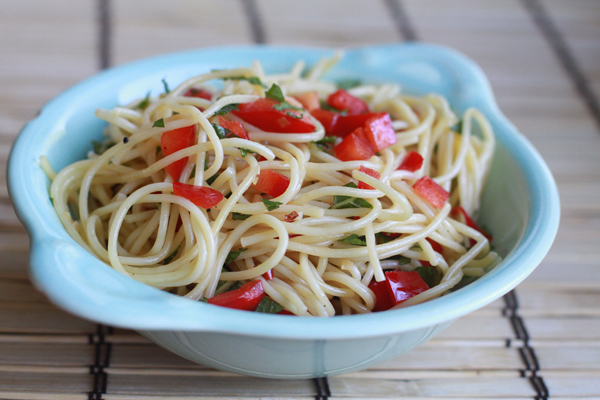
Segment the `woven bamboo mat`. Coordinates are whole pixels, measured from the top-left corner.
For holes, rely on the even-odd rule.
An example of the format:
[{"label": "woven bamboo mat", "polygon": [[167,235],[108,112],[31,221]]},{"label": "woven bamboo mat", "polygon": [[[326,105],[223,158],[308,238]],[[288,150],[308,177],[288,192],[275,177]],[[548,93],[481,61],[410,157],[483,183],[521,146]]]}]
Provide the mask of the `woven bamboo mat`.
[{"label": "woven bamboo mat", "polygon": [[[167,2],[156,0],[35,1],[25,0],[0,2],[0,277],[0,399],[211,399],[304,398],[308,399],[447,398],[541,399],[548,398],[600,398],[600,109],[600,5],[597,1],[525,0],[521,1],[365,0],[296,1],[286,0],[174,0]],[[61,91],[102,68],[156,54],[201,47],[232,44],[261,43],[337,47],[406,41],[420,40],[453,46],[478,62],[488,74],[502,110],[534,144],[552,169],[562,196],[562,222],[556,241],[547,258],[527,281],[500,300],[459,320],[437,338],[405,355],[368,370],[325,379],[288,381],[248,378],[198,366],[165,351],[133,332],[89,323],[60,311],[34,290],[27,277],[28,239],[12,210],[6,187],[6,161],[13,141],[24,123],[34,117],[43,104]]]}]

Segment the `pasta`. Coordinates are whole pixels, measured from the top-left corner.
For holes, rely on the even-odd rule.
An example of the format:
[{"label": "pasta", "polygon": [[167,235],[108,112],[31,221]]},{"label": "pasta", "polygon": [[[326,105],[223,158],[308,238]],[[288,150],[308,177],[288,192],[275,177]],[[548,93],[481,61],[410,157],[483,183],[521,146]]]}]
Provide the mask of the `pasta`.
[{"label": "pasta", "polygon": [[[494,133],[484,116],[476,109],[468,109],[459,121],[444,98],[433,94],[421,97],[406,96],[396,84],[373,85],[347,81],[336,83],[321,79],[338,57],[322,60],[307,71],[303,62],[298,62],[289,73],[267,76],[257,61],[251,67],[209,72],[189,79],[170,91],[165,83],[165,93],[157,97],[148,96],[110,110],[97,110],[96,115],[107,122],[107,141],[95,144],[95,152],[55,174],[45,158],[40,164],[52,180],[50,196],[60,220],[76,242],[112,268],[143,283],[188,298],[230,307],[315,316],[349,315],[412,305],[438,297],[486,273],[500,261],[487,236],[468,216],[476,214],[494,149]],[[261,292],[250,307],[238,295]],[[416,283],[421,289],[405,288]]]}]

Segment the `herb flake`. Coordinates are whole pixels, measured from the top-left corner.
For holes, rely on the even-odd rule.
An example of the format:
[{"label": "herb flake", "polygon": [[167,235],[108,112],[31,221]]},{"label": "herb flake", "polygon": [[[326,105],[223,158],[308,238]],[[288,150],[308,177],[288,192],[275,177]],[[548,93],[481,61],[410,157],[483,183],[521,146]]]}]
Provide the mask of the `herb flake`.
[{"label": "herb flake", "polygon": [[224,106],[218,111],[213,114],[216,116],[222,115],[221,116],[225,115],[231,111],[237,111],[239,108],[239,104],[237,103],[232,103]]},{"label": "herb flake", "polygon": [[233,212],[232,215],[232,219],[235,220],[245,220],[247,219],[252,215],[246,214],[235,212]]},{"label": "herb flake", "polygon": [[285,99],[281,89],[278,85],[274,84],[268,90],[265,94],[266,97],[275,100],[279,102],[285,102]]},{"label": "herb flake", "polygon": [[347,237],[338,241],[353,245],[361,246],[365,246],[367,245],[366,241],[365,236],[359,236],[356,234],[352,234]]},{"label": "herb flake", "polygon": [[254,77],[235,76],[237,77],[232,77],[222,78],[225,80],[245,80],[254,85],[258,85],[264,88],[268,87],[259,79],[260,78],[253,76]]},{"label": "herb flake", "polygon": [[[372,205],[364,199],[360,198],[355,198],[347,196],[335,195],[332,206],[329,208],[334,209],[362,208],[367,208],[372,209]],[[357,188],[356,184],[351,182],[343,186],[346,187],[353,188]]]},{"label": "herb flake", "polygon": [[281,202],[273,201],[265,199],[262,199],[262,201],[268,211],[272,211],[278,208],[283,204]]},{"label": "herb flake", "polygon": [[283,310],[283,306],[271,299],[267,297],[263,297],[263,298],[260,302],[255,311],[261,313],[267,313],[276,314],[281,311]]},{"label": "herb flake", "polygon": [[165,94],[169,94],[171,92],[167,83],[165,79],[162,79],[163,87],[164,85]]},{"label": "herb flake", "polygon": [[144,99],[134,108],[138,109],[143,110],[147,108],[149,106],[150,102],[150,96],[151,92],[149,91],[146,95]]},{"label": "herb flake", "polygon": [[153,127],[165,128],[164,120],[163,118],[160,119],[154,122]]},{"label": "herb flake", "polygon": [[352,78],[346,78],[338,81],[337,84],[338,88],[341,89],[347,90],[361,85],[362,83],[360,79]]},{"label": "herb flake", "polygon": [[225,263],[226,265],[229,264],[238,258],[241,253],[247,250],[247,248],[241,248],[235,251],[230,251],[227,257],[226,258]]}]

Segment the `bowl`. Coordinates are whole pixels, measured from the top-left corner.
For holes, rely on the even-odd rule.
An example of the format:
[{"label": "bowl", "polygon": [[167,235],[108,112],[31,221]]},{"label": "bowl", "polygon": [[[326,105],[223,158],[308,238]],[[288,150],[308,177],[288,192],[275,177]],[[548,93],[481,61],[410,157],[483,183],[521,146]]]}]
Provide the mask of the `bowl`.
[{"label": "bowl", "polygon": [[31,237],[30,276],[35,285],[56,305],[82,318],[114,326],[133,329],[167,349],[196,362],[219,369],[247,375],[274,378],[310,378],[344,373],[368,367],[395,357],[429,340],[459,317],[484,306],[508,292],[529,275],[549,250],[557,231],[559,219],[559,196],[551,173],[536,150],[499,111],[487,79],[476,64],[453,50],[428,44],[405,44],[348,49],[344,58],[326,78],[359,77],[367,82],[398,82],[405,92],[419,94],[434,92],[444,95],[457,112],[476,106],[489,118],[497,137],[497,148],[489,179],[483,195],[479,221],[491,230],[496,248],[504,257],[502,263],[482,278],[462,289],[419,305],[380,313],[329,318],[306,318],[254,313],[218,307],[182,298],[145,285],[120,274],[85,251],[67,234],[56,215],[49,198],[50,181],[39,166],[39,157],[45,154],[56,171],[86,156],[94,140],[101,139],[104,123],[93,116],[96,107],[110,108],[144,96],[150,88],[156,94],[163,92],[161,79],[165,78],[172,87],[186,78],[212,69],[246,66],[258,58],[270,73],[288,71],[296,60],[303,59],[309,64],[333,53],[327,49],[255,46],[204,49],[150,58],[105,71],[67,90],[46,105],[39,116],[25,126],[11,151],[8,174],[10,195],[18,215]]}]

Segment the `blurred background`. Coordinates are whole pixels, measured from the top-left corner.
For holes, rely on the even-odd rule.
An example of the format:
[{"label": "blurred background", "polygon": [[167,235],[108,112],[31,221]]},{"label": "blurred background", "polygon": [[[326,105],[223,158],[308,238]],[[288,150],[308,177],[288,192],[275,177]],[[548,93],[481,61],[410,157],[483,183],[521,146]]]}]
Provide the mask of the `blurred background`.
[{"label": "blurred background", "polygon": [[[600,107],[600,2],[593,0],[514,0],[494,1],[468,0],[303,0],[145,0],[0,0],[0,399],[59,399],[226,398],[385,398],[561,398],[600,397]],[[267,44],[339,48],[408,41],[432,42],[453,47],[479,63],[489,78],[501,109],[542,154],[556,178],[562,201],[561,227],[551,252],[530,278],[503,299],[460,320],[433,341],[404,356],[369,370],[316,381],[266,381],[213,371],[169,354],[132,332],[98,325],[62,313],[35,291],[27,279],[28,238],[13,212],[6,185],[6,164],[12,143],[23,125],[37,114],[43,104],[70,86],[106,68],[158,54],[213,46]]]}]

